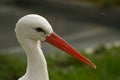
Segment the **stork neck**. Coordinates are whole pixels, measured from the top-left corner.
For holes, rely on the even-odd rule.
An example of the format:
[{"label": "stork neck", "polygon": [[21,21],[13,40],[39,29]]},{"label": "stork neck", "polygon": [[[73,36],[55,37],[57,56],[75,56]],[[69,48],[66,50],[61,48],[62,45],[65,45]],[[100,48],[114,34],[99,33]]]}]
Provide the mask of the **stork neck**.
[{"label": "stork neck", "polygon": [[21,44],[26,53],[27,59],[27,71],[25,75],[21,78],[18,80],[49,80],[48,76],[47,65],[47,64],[42,51],[39,44],[39,41],[27,39],[23,41],[22,40]]}]

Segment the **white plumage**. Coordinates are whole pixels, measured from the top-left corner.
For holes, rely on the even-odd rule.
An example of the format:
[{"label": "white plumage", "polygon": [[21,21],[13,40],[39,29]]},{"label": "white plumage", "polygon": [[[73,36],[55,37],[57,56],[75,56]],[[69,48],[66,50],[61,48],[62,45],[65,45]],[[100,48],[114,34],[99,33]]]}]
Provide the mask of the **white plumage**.
[{"label": "white plumage", "polygon": [[30,14],[25,16],[20,19],[19,20],[16,25],[15,32],[16,32],[16,36],[18,40],[25,52],[27,57],[27,70],[25,74],[25,75],[18,79],[21,80],[49,80],[47,68],[47,64],[42,51],[41,48],[41,42],[44,41],[45,41],[59,48],[73,56],[79,60],[80,60],[94,68],[96,68],[96,67],[92,62],[87,59],[82,55],[80,54],[73,48],[61,38],[56,34],[53,31],[51,27],[51,26],[46,19],[38,15],[34,14]]}]

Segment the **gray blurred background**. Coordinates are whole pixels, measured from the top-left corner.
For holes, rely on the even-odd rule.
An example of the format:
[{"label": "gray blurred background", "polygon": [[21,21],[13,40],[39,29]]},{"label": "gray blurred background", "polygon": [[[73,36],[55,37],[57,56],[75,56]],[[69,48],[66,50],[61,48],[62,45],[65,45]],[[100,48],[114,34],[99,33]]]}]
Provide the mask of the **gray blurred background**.
[{"label": "gray blurred background", "polygon": [[[14,52],[15,51],[21,51],[20,45],[19,44],[16,39],[14,31],[15,25],[18,19],[28,14],[38,14],[45,17],[50,23],[52,26],[54,31],[57,33],[67,41],[73,46],[78,49],[84,49],[92,47],[95,47],[101,44],[104,44],[116,41],[120,41],[120,10],[119,6],[117,7],[111,3],[108,3],[107,0],[102,0],[102,2],[98,2],[96,0],[92,0],[93,2],[88,1],[90,0],[0,0],[0,51],[5,51],[9,50]],[[43,50],[47,53],[51,51],[55,51],[57,49],[46,43],[43,43]],[[97,2],[95,3],[94,1],[95,1]]]}]

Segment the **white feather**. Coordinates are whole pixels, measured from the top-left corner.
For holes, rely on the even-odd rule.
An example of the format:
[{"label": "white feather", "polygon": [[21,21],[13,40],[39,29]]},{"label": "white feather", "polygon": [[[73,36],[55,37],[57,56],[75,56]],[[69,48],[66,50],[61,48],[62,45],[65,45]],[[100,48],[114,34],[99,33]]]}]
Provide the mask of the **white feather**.
[{"label": "white feather", "polygon": [[[45,37],[50,35],[53,31],[51,27],[51,26],[46,19],[38,15],[34,14],[31,14],[23,17],[17,22],[15,30],[16,34],[16,36],[22,47],[25,51],[27,58],[27,69],[25,75],[18,79],[21,80],[49,80],[48,76],[47,65],[47,64],[42,51],[40,46],[40,42],[45,40]],[[42,28],[45,32],[46,33],[38,32],[34,29],[36,28],[38,27]]]}]

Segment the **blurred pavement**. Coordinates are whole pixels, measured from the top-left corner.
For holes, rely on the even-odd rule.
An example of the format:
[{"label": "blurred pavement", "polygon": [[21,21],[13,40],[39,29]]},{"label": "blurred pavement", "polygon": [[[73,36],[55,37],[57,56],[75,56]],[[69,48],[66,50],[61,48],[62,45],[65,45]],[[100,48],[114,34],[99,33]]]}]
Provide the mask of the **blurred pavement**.
[{"label": "blurred pavement", "polygon": [[[98,44],[103,44],[115,41],[120,41],[120,36],[119,38],[120,32],[120,27],[119,29],[120,23],[120,10],[116,9],[109,9],[107,10],[94,8],[92,7],[77,6],[71,5],[61,5],[63,6],[56,4],[52,5],[48,4],[50,5],[45,6],[47,5],[38,6],[40,5],[25,6],[17,5],[0,5],[0,27],[1,25],[0,34],[1,32],[0,37],[1,35],[0,41],[1,47],[0,45],[0,50],[14,49],[19,50],[16,47],[20,46],[15,37],[14,29],[16,23],[19,18],[25,15],[33,13],[38,14],[43,16],[49,21],[53,28],[55,32],[59,34],[61,36],[72,45],[76,48],[79,49],[83,49],[87,48],[94,47],[98,46]],[[46,52],[55,51],[56,49],[45,43],[43,43],[43,50]],[[47,50],[45,49],[46,47],[47,49]]]}]

